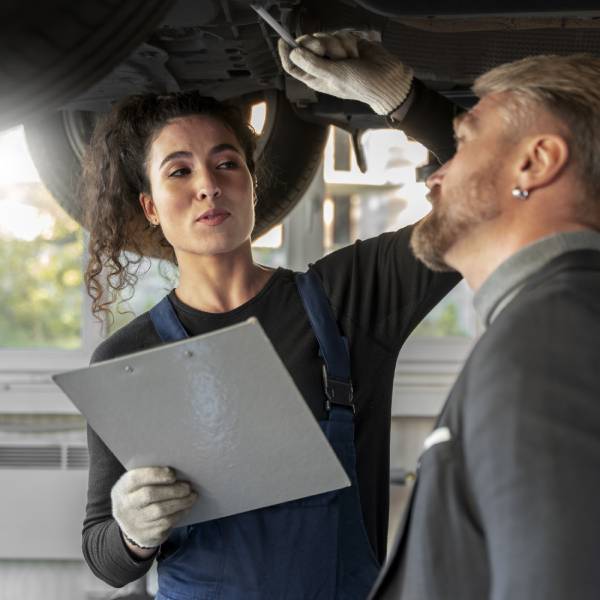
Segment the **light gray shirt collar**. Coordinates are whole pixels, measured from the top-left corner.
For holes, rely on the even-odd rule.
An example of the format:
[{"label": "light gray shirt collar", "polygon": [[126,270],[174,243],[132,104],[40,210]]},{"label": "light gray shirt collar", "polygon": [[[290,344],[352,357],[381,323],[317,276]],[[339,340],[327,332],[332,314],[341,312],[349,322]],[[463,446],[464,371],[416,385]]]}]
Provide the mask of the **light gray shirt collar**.
[{"label": "light gray shirt collar", "polygon": [[576,250],[591,249],[600,251],[600,232],[589,230],[555,234],[541,239],[525,247],[504,261],[484,282],[474,296],[474,304],[476,312],[484,326],[488,327],[498,315],[522,289],[528,278],[553,259],[567,252]]}]

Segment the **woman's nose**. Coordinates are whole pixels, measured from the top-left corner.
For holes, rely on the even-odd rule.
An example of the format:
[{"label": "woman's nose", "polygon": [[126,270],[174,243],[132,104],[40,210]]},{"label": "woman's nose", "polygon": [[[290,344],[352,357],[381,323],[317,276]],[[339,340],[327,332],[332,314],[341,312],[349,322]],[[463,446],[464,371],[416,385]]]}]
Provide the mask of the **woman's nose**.
[{"label": "woman's nose", "polygon": [[200,199],[213,198],[218,198],[221,194],[221,190],[217,179],[214,174],[209,171],[198,173],[197,182],[197,195]]}]

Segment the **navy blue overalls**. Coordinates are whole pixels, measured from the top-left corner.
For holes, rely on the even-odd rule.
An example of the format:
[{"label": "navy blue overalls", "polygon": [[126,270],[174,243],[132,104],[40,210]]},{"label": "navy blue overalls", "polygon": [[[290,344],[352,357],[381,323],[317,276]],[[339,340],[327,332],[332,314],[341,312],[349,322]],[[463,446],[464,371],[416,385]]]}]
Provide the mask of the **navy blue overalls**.
[{"label": "navy blue overalls", "polygon": [[[158,558],[158,600],[361,600],[366,598],[377,576],[380,567],[369,542],[363,521],[357,484],[354,436],[354,419],[349,354],[346,339],[340,335],[334,316],[318,276],[312,270],[296,276],[296,282],[324,362],[324,378],[329,419],[319,423],[352,482],[350,487],[236,515],[176,529],[161,547]],[[177,316],[169,299],[166,297],[149,312],[154,325],[162,340],[168,342],[184,339],[187,335]]]}]

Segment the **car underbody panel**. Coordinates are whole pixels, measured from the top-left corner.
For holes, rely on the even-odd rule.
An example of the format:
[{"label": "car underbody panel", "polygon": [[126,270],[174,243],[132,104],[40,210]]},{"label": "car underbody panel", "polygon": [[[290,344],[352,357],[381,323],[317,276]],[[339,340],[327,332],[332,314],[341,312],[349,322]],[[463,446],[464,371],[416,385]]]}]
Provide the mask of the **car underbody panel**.
[{"label": "car underbody panel", "polygon": [[[151,10],[129,40],[128,52],[115,58],[112,70],[91,85],[62,90],[65,101],[41,104],[38,119],[27,122],[26,133],[36,165],[46,184],[69,213],[82,221],[81,200],[74,186],[80,170],[81,157],[88,142],[97,114],[108,111],[115,102],[129,94],[178,92],[193,89],[221,100],[232,100],[246,111],[255,102],[266,101],[268,126],[260,137],[257,164],[268,164],[277,177],[262,189],[254,235],[260,235],[287,214],[302,196],[318,166],[328,124],[335,124],[348,130],[356,141],[361,130],[388,126],[385,119],[373,114],[367,105],[315,93],[282,71],[277,52],[277,34],[250,8],[250,0],[171,0],[170,9],[159,17]],[[587,52],[600,56],[600,9],[585,1],[567,3],[547,0],[542,9],[530,2],[505,2],[500,10],[490,0],[445,3],[440,0],[415,3],[380,0],[256,0],[295,36],[318,31],[333,31],[346,28],[377,32],[384,46],[414,68],[417,78],[466,107],[475,101],[470,88],[476,76],[499,64],[538,53],[569,54]],[[87,11],[98,5],[106,11],[117,0],[81,0],[77,22],[89,20]],[[57,48],[62,40],[62,30],[55,34]],[[360,164],[360,144],[356,143],[357,158]],[[140,232],[139,241],[144,246],[144,234]],[[72,15],[67,6],[64,15]]]},{"label": "car underbody panel", "polygon": [[[581,2],[570,7],[557,18],[559,2],[545,2],[544,12],[531,16],[534,8],[526,3],[505,3],[506,14],[498,16],[491,3],[479,3],[470,10],[467,2],[452,5],[461,9],[450,16],[439,2],[420,3],[419,8],[398,8],[393,18],[384,18],[373,10],[387,10],[399,3],[378,0],[354,2],[291,1],[265,3],[270,12],[296,35],[309,32],[351,28],[378,30],[385,46],[413,67],[417,76],[431,86],[449,95],[464,96],[475,77],[495,65],[537,53],[567,54],[581,52],[600,54],[600,27],[600,10],[592,11],[591,2]],[[128,94],[146,91],[159,92],[198,89],[207,95],[225,99],[265,90],[282,89],[298,108],[317,102],[315,95],[285,77],[277,58],[275,33],[258,18],[245,0],[197,1],[179,0],[155,32],[108,76],[69,103],[67,109],[104,111],[118,98]]]}]

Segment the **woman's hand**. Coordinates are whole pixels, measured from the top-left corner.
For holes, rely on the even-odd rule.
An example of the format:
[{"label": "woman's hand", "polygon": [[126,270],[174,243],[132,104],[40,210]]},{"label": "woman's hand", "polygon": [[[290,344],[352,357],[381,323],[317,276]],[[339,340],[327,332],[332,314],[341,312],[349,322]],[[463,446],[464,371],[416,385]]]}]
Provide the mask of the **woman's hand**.
[{"label": "woman's hand", "polygon": [[192,506],[198,497],[187,482],[177,481],[173,469],[166,467],[144,467],[130,470],[123,474],[111,490],[112,513],[120,528],[128,547],[140,557],[146,557],[152,554],[159,545],[166,540],[171,530],[181,518]]},{"label": "woman's hand", "polygon": [[368,40],[365,33],[345,30],[331,33],[317,33],[310,35],[303,35],[296,40],[300,47],[295,50],[279,39],[279,53],[283,68],[289,74],[316,91],[341,98],[361,101],[370,105],[374,112],[381,115],[388,115],[400,106],[409,94],[413,78],[413,71],[395,56],[384,49],[380,44]]}]

